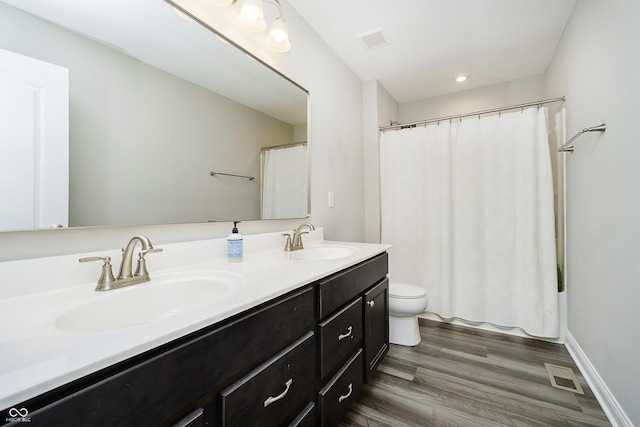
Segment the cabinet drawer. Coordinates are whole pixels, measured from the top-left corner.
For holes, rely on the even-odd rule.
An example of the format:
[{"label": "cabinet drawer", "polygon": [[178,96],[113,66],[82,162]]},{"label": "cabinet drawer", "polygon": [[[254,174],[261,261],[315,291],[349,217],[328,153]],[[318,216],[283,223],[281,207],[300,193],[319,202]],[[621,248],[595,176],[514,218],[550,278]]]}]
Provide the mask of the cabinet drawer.
[{"label": "cabinet drawer", "polygon": [[319,324],[320,352],[320,379],[322,381],[337,370],[357,348],[361,346],[363,334],[362,316],[362,298],[358,298],[332,316]]},{"label": "cabinet drawer", "polygon": [[360,348],[344,366],[327,384],[319,393],[318,403],[321,421],[321,426],[337,426],[350,407],[356,400],[362,390],[363,382],[363,354]]},{"label": "cabinet drawer", "polygon": [[319,317],[321,318],[329,314],[357,296],[386,276],[388,269],[388,256],[386,252],[329,277],[318,282],[318,288],[319,296],[318,300],[319,308]]},{"label": "cabinet drawer", "polygon": [[314,376],[315,361],[315,336],[313,332],[309,332],[301,338],[221,392],[222,400],[221,404],[222,426],[266,426],[285,425],[291,422],[312,398],[316,383]]}]

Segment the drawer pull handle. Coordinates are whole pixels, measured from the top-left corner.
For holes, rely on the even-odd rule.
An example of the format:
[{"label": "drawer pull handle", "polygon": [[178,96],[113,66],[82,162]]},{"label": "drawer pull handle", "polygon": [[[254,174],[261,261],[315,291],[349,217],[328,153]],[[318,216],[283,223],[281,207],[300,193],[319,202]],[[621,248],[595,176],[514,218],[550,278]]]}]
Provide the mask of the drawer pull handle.
[{"label": "drawer pull handle", "polygon": [[351,382],[348,387],[348,393],[345,395],[341,395],[338,400],[339,403],[348,398],[351,396],[353,389],[353,385]]},{"label": "drawer pull handle", "polygon": [[371,300],[372,301],[368,301],[367,304],[368,306],[373,307],[374,307],[375,303],[375,301]]},{"label": "drawer pull handle", "polygon": [[346,334],[343,334],[339,335],[338,339],[341,340],[345,338],[347,338],[351,336],[352,334],[352,326],[349,326]]},{"label": "drawer pull handle", "polygon": [[266,407],[271,404],[285,397],[287,394],[292,384],[292,379],[290,379],[285,383],[286,387],[286,390],[285,388],[284,392],[277,396],[273,397],[268,397],[264,402],[264,407]]}]

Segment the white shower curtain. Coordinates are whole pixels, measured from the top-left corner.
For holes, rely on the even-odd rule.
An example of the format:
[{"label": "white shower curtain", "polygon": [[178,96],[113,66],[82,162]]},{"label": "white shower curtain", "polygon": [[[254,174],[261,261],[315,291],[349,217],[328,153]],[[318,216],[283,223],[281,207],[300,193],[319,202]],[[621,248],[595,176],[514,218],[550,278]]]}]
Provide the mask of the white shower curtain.
[{"label": "white shower curtain", "polygon": [[547,134],[547,108],[533,108],[497,116],[477,118],[382,133],[380,142],[382,242],[395,245],[390,251],[390,276],[393,281],[411,283],[426,288],[429,299],[428,310],[446,319],[456,318],[508,327],[517,327],[536,337],[558,337],[558,309],[552,176]]},{"label": "white shower curtain", "polygon": [[302,144],[297,146],[268,149],[263,151],[262,170],[261,215],[263,219],[294,218],[305,218],[308,214],[308,175],[307,146]]}]

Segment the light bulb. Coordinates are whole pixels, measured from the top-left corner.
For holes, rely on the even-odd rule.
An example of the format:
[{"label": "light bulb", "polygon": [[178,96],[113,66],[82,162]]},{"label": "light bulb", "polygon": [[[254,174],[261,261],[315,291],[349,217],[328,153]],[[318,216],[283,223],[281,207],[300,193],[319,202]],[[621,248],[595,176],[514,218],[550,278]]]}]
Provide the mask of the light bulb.
[{"label": "light bulb", "polygon": [[249,21],[254,22],[258,19],[259,15],[259,11],[255,8],[253,7],[249,7],[244,9],[244,15]]},{"label": "light bulb", "polygon": [[277,43],[281,43],[286,39],[286,35],[283,31],[279,30],[276,30],[272,32],[272,36],[275,42]]},{"label": "light bulb", "polygon": [[269,34],[267,38],[267,46],[271,49],[277,52],[287,52],[291,49],[291,45],[289,41],[288,31],[288,27],[285,21],[281,18],[276,18],[272,24],[270,30]]},{"label": "light bulb", "polygon": [[263,31],[267,25],[263,15],[262,0],[244,0],[239,16],[240,21],[244,28],[250,31],[257,32]]}]

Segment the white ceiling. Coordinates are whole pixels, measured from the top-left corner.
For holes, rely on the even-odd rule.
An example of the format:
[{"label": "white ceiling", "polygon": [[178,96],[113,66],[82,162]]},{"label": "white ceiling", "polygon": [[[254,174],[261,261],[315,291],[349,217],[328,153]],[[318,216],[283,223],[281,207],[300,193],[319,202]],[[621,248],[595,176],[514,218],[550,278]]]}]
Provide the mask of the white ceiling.
[{"label": "white ceiling", "polygon": [[[544,73],[551,59],[575,4],[574,0],[322,0],[288,0],[289,4],[312,26],[321,37],[363,81],[378,80],[399,104]],[[369,51],[356,36],[381,27],[392,43]],[[470,79],[463,84],[453,82],[454,76],[461,73],[470,74]],[[291,39],[295,44],[295,34],[290,34]]]}]

